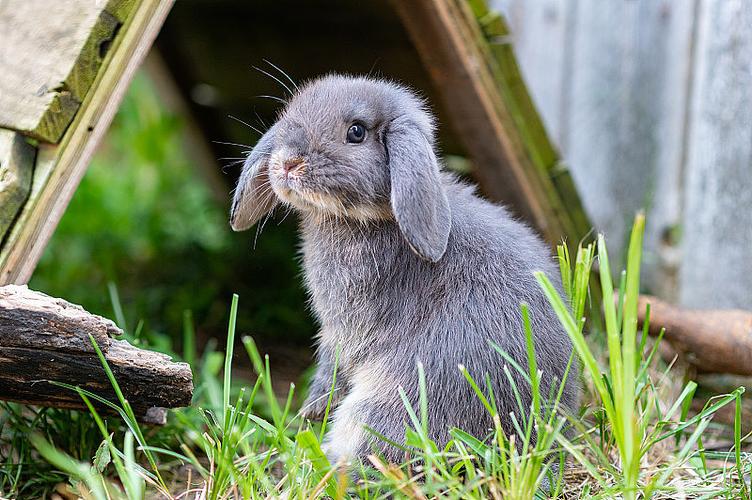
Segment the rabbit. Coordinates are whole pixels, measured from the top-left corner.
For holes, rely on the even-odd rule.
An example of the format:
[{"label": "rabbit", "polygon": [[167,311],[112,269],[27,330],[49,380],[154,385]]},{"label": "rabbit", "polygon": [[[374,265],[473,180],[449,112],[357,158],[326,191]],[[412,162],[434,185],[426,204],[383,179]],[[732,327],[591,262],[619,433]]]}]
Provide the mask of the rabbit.
[{"label": "rabbit", "polygon": [[[420,403],[419,362],[425,373],[429,437],[441,447],[451,439],[449,430],[455,426],[483,440],[493,429],[493,419],[458,367],[463,366],[482,388],[488,376],[502,426],[507,435],[514,433],[512,414],[520,418],[517,400],[504,368],[508,363],[493,347],[494,343],[526,370],[527,355],[520,303],[529,303],[538,367],[542,371],[541,392],[543,399],[558,389],[572,354],[572,345],[532,274],[540,269],[556,282],[558,273],[548,246],[528,227],[504,209],[477,196],[474,188],[444,170],[436,152],[434,119],[425,101],[404,85],[381,79],[333,74],[312,81],[299,88],[245,160],[232,203],[230,222],[235,231],[247,229],[280,205],[299,213],[305,286],[321,331],[317,334],[316,369],[303,410],[305,418],[323,418],[337,367],[331,407],[332,419],[323,447],[332,463],[364,460],[373,452],[394,463],[405,461],[405,451],[376,436],[373,430],[397,444],[404,443],[409,417],[398,388],[417,412]],[[575,362],[564,385],[561,406],[574,411],[580,392]],[[531,406],[531,386],[517,370],[508,367],[525,409]]]}]

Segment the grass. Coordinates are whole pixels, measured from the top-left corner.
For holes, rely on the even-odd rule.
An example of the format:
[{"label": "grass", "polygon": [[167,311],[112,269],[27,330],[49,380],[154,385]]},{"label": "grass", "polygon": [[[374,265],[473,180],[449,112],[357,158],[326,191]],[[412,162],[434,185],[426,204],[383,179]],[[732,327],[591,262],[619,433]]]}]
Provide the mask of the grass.
[{"label": "grass", "polygon": [[[418,367],[421,397],[416,409],[402,395],[410,419],[402,446],[410,459],[394,465],[375,454],[353,471],[329,463],[322,449],[323,427],[303,420],[295,413],[296,389],[292,384],[285,398],[277,399],[272,386],[269,358],[261,355],[250,337],[241,340],[257,378],[252,386],[239,388],[232,378],[238,296],[233,296],[225,354],[208,349],[194,367],[198,384],[193,407],[172,412],[169,426],[159,429],[141,428],[110,371],[106,370],[119,401],[108,402],[75,387],[90,409],[90,414],[30,409],[6,403],[0,413],[0,496],[32,497],[61,487],[85,499],[168,497],[225,498],[266,498],[285,495],[289,498],[494,498],[525,499],[550,496],[560,498],[750,498],[751,455],[744,448],[750,437],[742,435],[741,399],[744,388],[711,399],[699,413],[689,411],[697,386],[692,380],[679,384],[678,368],[664,365],[657,354],[660,338],[653,342],[637,324],[637,300],[644,219],[638,214],[632,233],[626,269],[618,286],[614,287],[604,239],[577,249],[573,263],[565,247],[559,248],[564,298],[545,275],[536,276],[576,350],[571,362],[582,364],[585,390],[582,413],[569,415],[559,405],[563,383],[551,395],[539,392],[542,374],[535,363],[535,341],[526,304],[520,304],[527,349],[527,368],[523,368],[495,346],[488,346],[509,361],[505,374],[512,381],[511,370],[518,370],[533,389],[531,408],[517,408],[529,417],[515,421],[515,432],[507,436],[501,429],[498,406],[487,380],[474,380],[463,367],[458,367],[496,424],[484,440],[452,428],[450,444],[432,442],[426,428],[431,409],[426,397],[424,371]],[[605,347],[584,332],[588,285],[596,255],[603,302]],[[727,449],[709,448],[720,428],[712,423],[713,416],[726,404],[734,408],[735,422]],[[186,358],[196,359],[190,317],[187,313],[184,330]],[[100,415],[91,401],[107,404],[116,418]],[[76,443],[61,438],[78,437]]]}]

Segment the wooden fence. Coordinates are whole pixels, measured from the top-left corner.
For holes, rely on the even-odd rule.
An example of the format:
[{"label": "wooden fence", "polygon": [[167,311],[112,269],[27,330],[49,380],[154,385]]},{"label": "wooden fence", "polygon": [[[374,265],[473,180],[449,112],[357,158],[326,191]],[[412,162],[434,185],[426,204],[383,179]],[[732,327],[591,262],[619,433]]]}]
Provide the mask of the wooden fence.
[{"label": "wooden fence", "polygon": [[736,0],[492,0],[495,7],[507,14],[521,68],[552,136],[570,167],[588,212],[615,250],[623,248],[634,211],[645,207],[648,219],[645,283],[654,293],[691,307],[734,307],[752,310],[752,1]]}]

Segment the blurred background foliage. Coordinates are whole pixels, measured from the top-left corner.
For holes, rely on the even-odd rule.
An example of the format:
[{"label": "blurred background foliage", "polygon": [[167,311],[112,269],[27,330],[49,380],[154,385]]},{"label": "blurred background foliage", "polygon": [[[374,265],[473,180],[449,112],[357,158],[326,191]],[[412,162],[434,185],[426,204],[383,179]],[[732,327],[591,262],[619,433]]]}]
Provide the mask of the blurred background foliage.
[{"label": "blurred background foliage", "polygon": [[107,135],[72,200],[31,280],[30,287],[80,304],[92,312],[115,318],[107,284],[112,283],[117,287],[129,330],[142,320],[153,344],[167,346],[180,337],[185,309],[192,311],[200,341],[224,335],[231,293],[236,292],[241,295],[241,311],[238,321],[241,334],[252,334],[262,343],[270,341],[308,346],[315,327],[306,309],[306,295],[301,285],[294,217],[269,222],[258,239],[253,232],[232,233],[226,220],[230,194],[229,179],[226,200],[218,201],[200,176],[186,151],[182,120],[165,109],[147,75],[137,75]]}]

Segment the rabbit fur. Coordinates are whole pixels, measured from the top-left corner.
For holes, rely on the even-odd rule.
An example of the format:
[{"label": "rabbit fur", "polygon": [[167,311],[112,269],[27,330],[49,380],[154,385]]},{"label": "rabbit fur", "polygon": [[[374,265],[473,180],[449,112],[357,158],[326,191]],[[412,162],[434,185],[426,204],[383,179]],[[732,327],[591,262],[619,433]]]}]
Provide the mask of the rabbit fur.
[{"label": "rabbit fur", "polygon": [[[374,436],[367,427],[398,443],[403,443],[409,418],[397,388],[401,388],[413,408],[419,408],[420,386],[417,366],[420,362],[425,370],[429,436],[441,446],[450,439],[449,429],[456,426],[483,440],[493,430],[493,420],[458,368],[463,365],[482,388],[488,376],[504,431],[514,433],[511,414],[520,418],[517,401],[504,369],[507,363],[491,344],[505,350],[524,370],[528,367],[520,303],[529,304],[543,399],[559,388],[573,348],[532,273],[541,270],[558,283],[558,273],[548,247],[527,226],[511,217],[506,209],[477,197],[473,188],[443,170],[435,152],[434,121],[424,101],[404,86],[378,79],[331,75],[309,82],[296,93],[247,158],[233,200],[230,223],[235,230],[247,229],[280,204],[294,208],[300,217],[304,274],[311,304],[321,327],[317,339],[317,367],[303,411],[308,418],[323,418],[332,383],[335,359],[338,363],[331,422],[324,447],[332,462],[360,459],[375,451],[394,463],[406,459],[403,451]],[[564,387],[561,405],[574,411],[579,393],[577,370],[574,362]],[[525,409],[531,408],[530,384],[510,365],[509,369]],[[351,134],[365,130],[363,142],[351,141]]]}]

